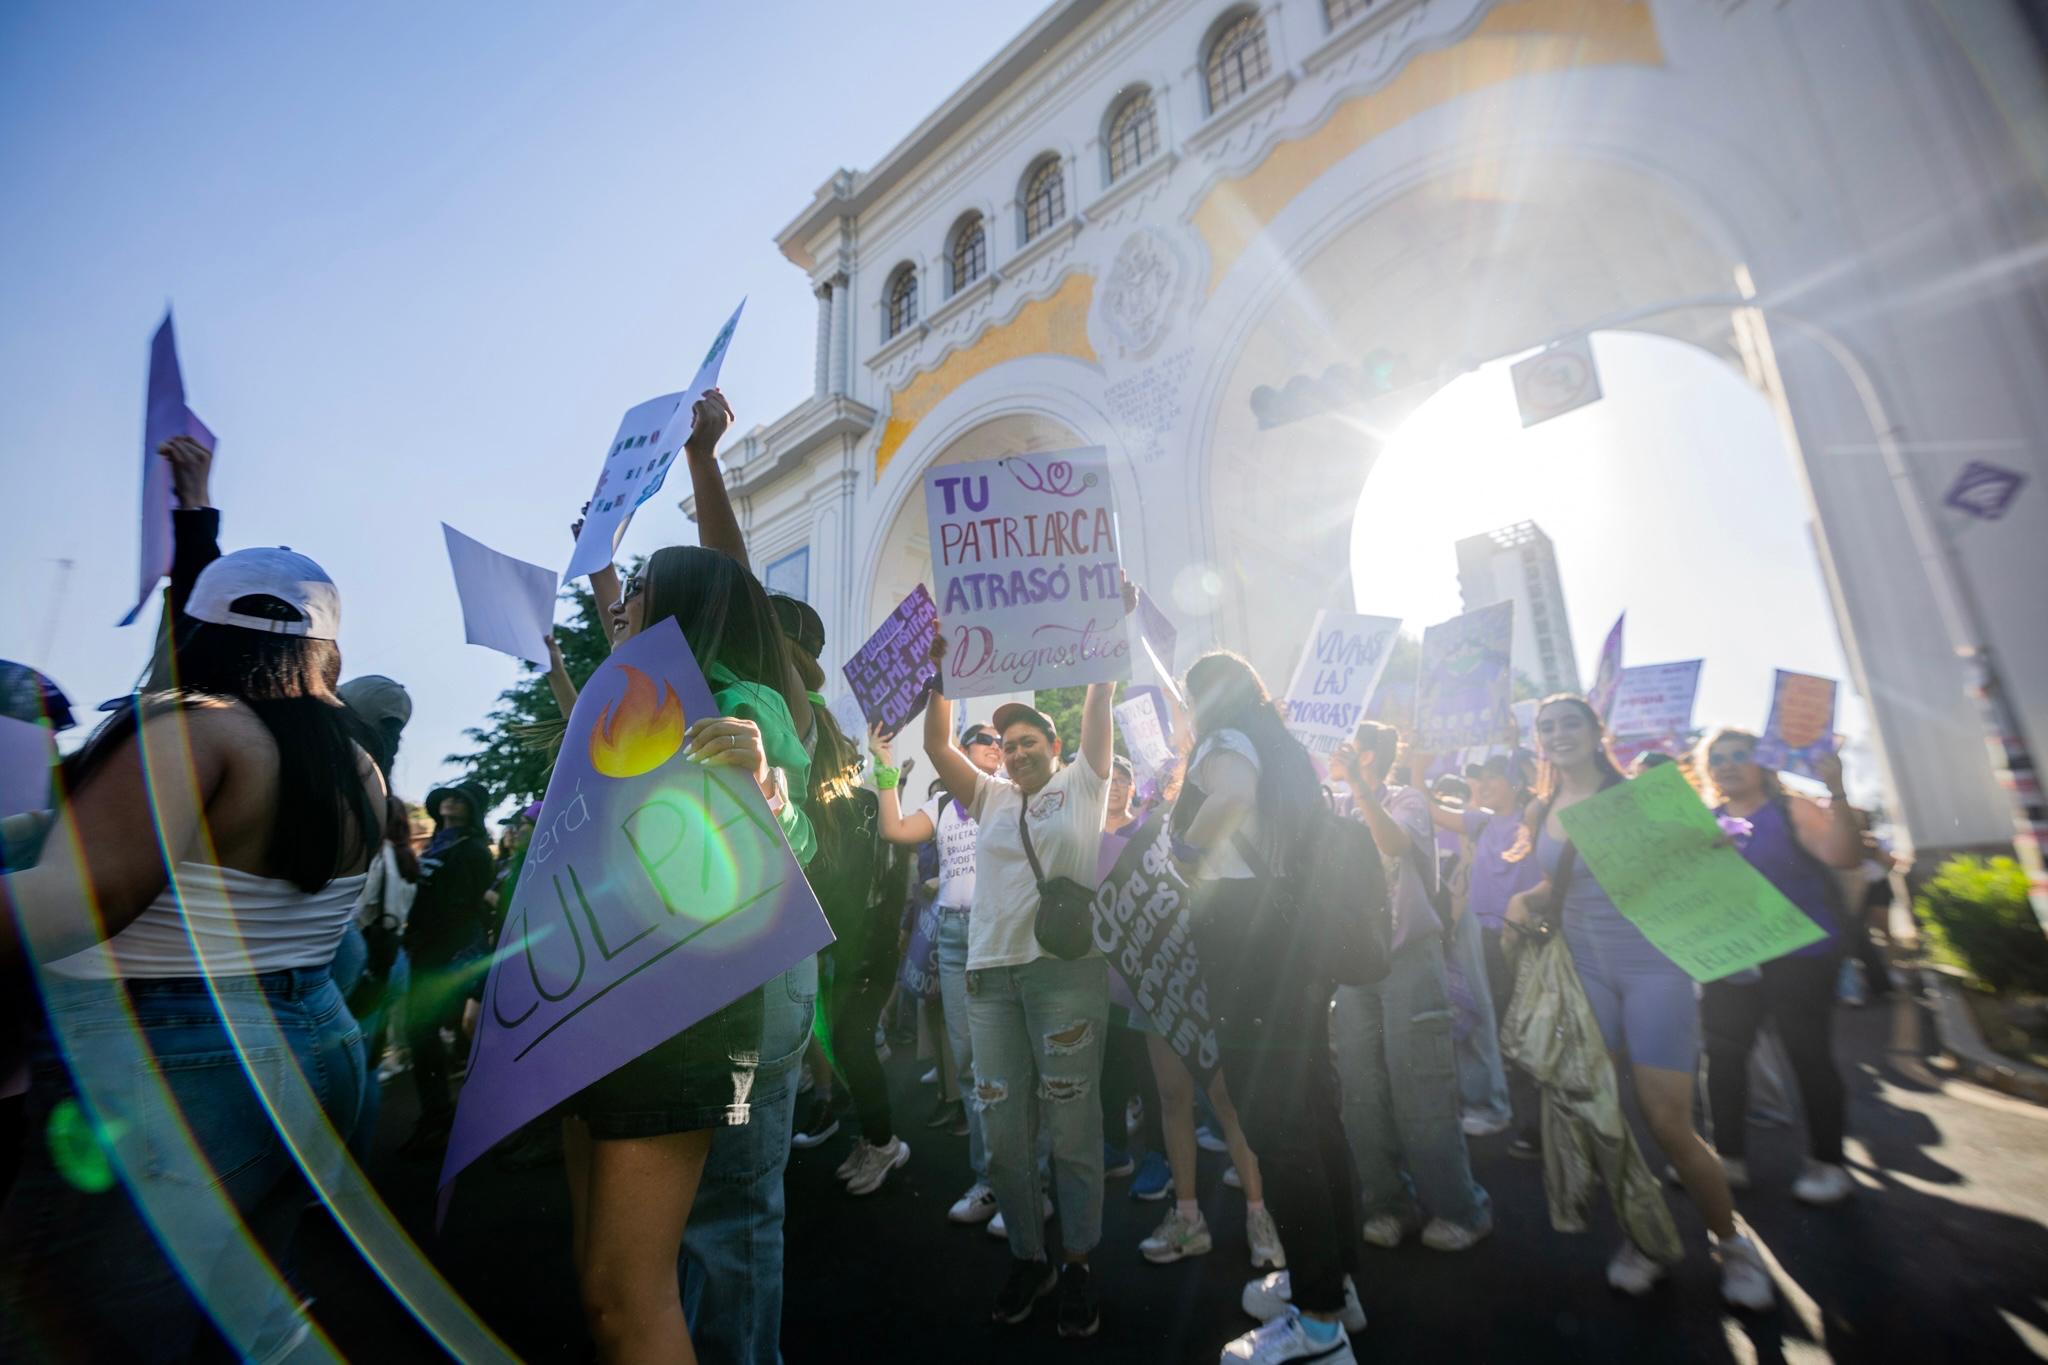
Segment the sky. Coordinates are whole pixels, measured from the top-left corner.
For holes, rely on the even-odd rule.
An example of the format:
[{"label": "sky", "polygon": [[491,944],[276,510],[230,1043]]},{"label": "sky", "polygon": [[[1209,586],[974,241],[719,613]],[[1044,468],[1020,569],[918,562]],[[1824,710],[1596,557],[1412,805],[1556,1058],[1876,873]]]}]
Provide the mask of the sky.
[{"label": "sky", "polygon": [[[40,666],[85,707],[127,691],[149,652],[148,626],[114,629],[135,595],[140,438],[147,339],[173,302],[189,403],[221,440],[212,484],[225,548],[286,543],[323,563],[342,590],[344,672],[397,676],[416,698],[394,786],[414,798],[456,770],[442,762],[520,671],[513,659],[465,644],[438,523],[445,521],[507,553],[558,568],[571,549],[567,528],[625,408],[681,386],[735,302],[750,298],[721,383],[746,429],[798,403],[811,389],[816,302],[771,241],[837,166],[870,166],[1037,14],[1042,0],[896,0],[888,24],[847,22],[843,5],[312,6],[229,3],[110,7],[16,2],[0,13],[0,576],[0,656]],[[1399,524],[1442,568],[1365,607],[1432,622],[1457,610],[1452,537],[1532,517],[1556,537],[1579,656],[1587,673],[1616,610],[1630,606],[1630,662],[1708,656],[1699,715],[1759,725],[1772,666],[1842,675],[1788,458],[1763,403],[1722,366],[1667,342],[1602,337],[1607,401],[1522,434],[1498,366],[1453,384],[1412,419],[1366,492],[1414,502]],[[642,507],[627,548],[693,540],[673,496]],[[1492,463],[1484,480],[1442,483],[1442,448]]]}]

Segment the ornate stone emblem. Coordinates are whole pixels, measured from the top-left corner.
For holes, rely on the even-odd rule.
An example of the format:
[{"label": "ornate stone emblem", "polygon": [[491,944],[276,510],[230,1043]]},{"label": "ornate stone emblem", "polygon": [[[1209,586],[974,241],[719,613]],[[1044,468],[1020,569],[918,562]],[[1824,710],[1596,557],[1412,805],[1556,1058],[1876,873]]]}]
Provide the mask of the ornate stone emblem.
[{"label": "ornate stone emblem", "polygon": [[1138,228],[1123,240],[1097,299],[1098,319],[1125,359],[1137,359],[1150,352],[1166,331],[1184,271],[1175,247],[1156,229]]}]

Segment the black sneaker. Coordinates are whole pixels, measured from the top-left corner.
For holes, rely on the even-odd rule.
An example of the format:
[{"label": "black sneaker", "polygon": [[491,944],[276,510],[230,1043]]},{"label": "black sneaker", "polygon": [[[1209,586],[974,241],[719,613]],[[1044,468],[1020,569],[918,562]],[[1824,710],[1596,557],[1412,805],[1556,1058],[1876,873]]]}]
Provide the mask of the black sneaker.
[{"label": "black sneaker", "polygon": [[1539,1160],[1542,1155],[1540,1128],[1535,1125],[1530,1125],[1523,1128],[1512,1140],[1508,1148],[1509,1155],[1514,1158],[1525,1160]]},{"label": "black sneaker", "polygon": [[1011,1325],[1023,1323],[1031,1316],[1037,1301],[1053,1291],[1062,1282],[1046,1261],[1013,1259],[1012,1269],[994,1305],[991,1318],[996,1322]]},{"label": "black sneaker", "polygon": [[839,1118],[829,1102],[815,1098],[792,1136],[792,1146],[799,1149],[806,1149],[818,1146],[834,1135],[839,1129]]},{"label": "black sneaker", "polygon": [[1060,1269],[1058,1280],[1058,1334],[1064,1338],[1084,1338],[1094,1335],[1100,1326],[1100,1306],[1092,1287],[1091,1275],[1087,1264],[1069,1262]]},{"label": "black sneaker", "polygon": [[950,1101],[942,1100],[937,1104],[924,1125],[931,1129],[952,1129],[964,1118],[962,1103],[956,1099]]}]

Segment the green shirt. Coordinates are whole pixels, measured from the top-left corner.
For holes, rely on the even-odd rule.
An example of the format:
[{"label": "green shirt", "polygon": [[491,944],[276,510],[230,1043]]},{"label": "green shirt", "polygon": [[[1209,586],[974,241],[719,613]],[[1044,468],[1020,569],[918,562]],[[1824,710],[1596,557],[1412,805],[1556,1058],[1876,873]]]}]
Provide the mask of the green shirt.
[{"label": "green shirt", "polygon": [[790,848],[800,866],[810,864],[817,847],[812,825],[800,806],[796,796],[808,790],[810,758],[798,734],[786,702],[777,689],[741,679],[722,664],[712,663],[706,670],[706,677],[722,716],[751,721],[760,729],[768,765],[783,770],[789,795],[777,817]]}]

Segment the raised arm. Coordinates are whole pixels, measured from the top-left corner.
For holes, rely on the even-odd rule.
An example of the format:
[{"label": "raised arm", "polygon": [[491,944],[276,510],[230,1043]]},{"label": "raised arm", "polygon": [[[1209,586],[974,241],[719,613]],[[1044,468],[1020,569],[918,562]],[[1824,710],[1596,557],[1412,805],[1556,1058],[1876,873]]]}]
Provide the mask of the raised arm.
[{"label": "raised arm", "polygon": [[550,659],[547,675],[549,687],[561,715],[565,721],[570,717],[579,695],[578,689],[568,673],[557,637],[550,633],[545,639]]},{"label": "raised arm", "polygon": [[1791,811],[1797,837],[1812,856],[1829,867],[1843,869],[1858,866],[1862,859],[1862,827],[1844,789],[1842,767],[1839,757],[1826,753],[1817,763],[1818,774],[1830,791],[1830,804],[1826,807],[1801,797],[1791,797]]},{"label": "raised arm", "polygon": [[1382,856],[1386,858],[1404,857],[1410,842],[1408,834],[1373,795],[1385,776],[1377,772],[1376,761],[1367,759],[1350,741],[1344,741],[1332,755],[1332,767],[1349,785],[1353,794],[1353,806],[1370,831]]},{"label": "raised arm", "polygon": [[925,715],[925,751],[937,775],[944,783],[950,796],[973,810],[981,773],[955,742],[952,721],[952,705],[935,686],[928,703]]},{"label": "raised arm", "polygon": [[714,452],[735,415],[719,389],[710,389],[692,408],[692,428],[684,446],[697,512],[700,544],[727,554],[746,567],[751,568],[742,532]]},{"label": "raised arm", "polygon": [[879,774],[882,769],[895,770],[892,740],[883,734],[879,725],[870,725],[869,744],[878,775],[878,818],[881,837],[888,843],[913,847],[933,837],[935,832],[931,818],[921,810],[904,817],[901,810],[900,781],[885,787],[881,786]]},{"label": "raised arm", "polygon": [[1114,754],[1114,695],[1116,683],[1098,682],[1089,685],[1085,694],[1081,728],[1081,755],[1097,777],[1106,780],[1109,775]]}]

